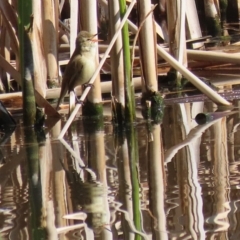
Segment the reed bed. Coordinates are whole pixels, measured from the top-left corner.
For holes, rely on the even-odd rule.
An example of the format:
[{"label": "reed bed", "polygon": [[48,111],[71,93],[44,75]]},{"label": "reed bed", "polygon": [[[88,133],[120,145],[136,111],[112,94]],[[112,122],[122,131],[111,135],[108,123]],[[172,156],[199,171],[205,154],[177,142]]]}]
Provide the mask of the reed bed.
[{"label": "reed bed", "polygon": [[[37,116],[43,117],[35,107],[44,109],[50,123],[44,131],[36,131],[30,127],[22,129],[20,123],[13,134],[9,145],[5,143],[5,156],[0,167],[3,200],[2,213],[4,229],[0,234],[10,231],[18,231],[25,236],[29,234],[30,238],[57,239],[62,234],[78,236],[73,230],[78,229],[79,236],[90,234],[84,239],[93,239],[101,233],[104,239],[129,239],[176,238],[176,232],[173,226],[174,220],[182,235],[205,239],[206,232],[214,233],[211,221],[204,231],[204,223],[209,220],[209,215],[204,213],[204,209],[209,209],[209,198],[213,199],[212,204],[220,209],[220,214],[225,213],[224,203],[231,203],[227,197],[230,188],[226,176],[234,176],[229,173],[236,170],[229,163],[238,162],[239,154],[233,146],[234,141],[239,146],[239,135],[235,134],[239,123],[239,115],[228,110],[230,103],[207,83],[214,79],[214,84],[220,78],[234,80],[234,85],[239,84],[239,56],[237,43],[238,37],[236,33],[238,17],[230,19],[224,1],[214,1],[214,19],[210,19],[213,15],[204,12],[210,8],[210,1],[188,0],[188,7],[186,12],[186,1],[174,5],[158,0],[125,1],[105,0],[56,0],[48,1],[34,0],[28,14],[19,14],[18,9],[23,9],[28,0],[0,0],[0,45],[1,91],[0,98],[5,103],[11,98],[8,108],[19,107],[24,109],[25,126],[40,125]],[[59,96],[62,75],[75,48],[75,39],[80,30],[88,30],[104,41],[98,45],[98,53],[96,57],[97,68],[84,90],[80,86],[75,91],[76,95],[81,95],[79,104],[71,106],[70,116],[63,110],[59,110],[67,119],[63,129],[59,120],[59,114],[54,107]],[[211,102],[180,103],[179,98],[184,95],[183,86],[185,79],[213,101]],[[103,94],[107,93],[112,105],[111,119],[114,124],[103,125]],[[204,195],[201,188],[206,186],[199,181],[198,171],[209,174],[210,187],[215,186],[216,198],[207,188],[207,197],[203,206]],[[84,101],[88,103],[84,107],[95,109],[94,119],[84,118],[79,121],[73,121]],[[135,125],[136,117],[135,101],[136,92],[141,92],[141,113],[147,120]],[[200,120],[207,124],[196,127],[195,114],[204,110],[208,112]],[[164,98],[177,97],[176,103],[163,110]],[[171,183],[176,181],[173,188],[179,190],[179,204],[173,204],[173,189]],[[227,106],[226,112],[214,114],[215,104]],[[211,31],[207,23],[207,19],[217,23],[218,30]],[[194,218],[196,230],[187,232],[184,231],[193,227],[182,222],[191,223]],[[200,161],[200,150],[206,160],[206,168]],[[151,230],[145,219],[146,215],[152,223]],[[231,219],[238,219],[233,208]],[[207,77],[208,81],[199,80],[199,76]],[[209,145],[214,138],[215,144],[210,149]],[[10,183],[12,184],[12,197],[9,193]],[[230,136],[231,144],[227,144],[227,136]],[[4,201],[12,203],[11,208],[6,205]],[[227,123],[226,115],[232,118]],[[183,218],[183,211],[189,214]],[[226,15],[220,14],[224,8]],[[223,85],[233,84],[226,81]],[[211,211],[212,216],[216,216],[215,212]],[[26,211],[27,203],[30,210]],[[218,87],[224,83],[218,82]],[[239,187],[237,181],[234,187]],[[233,53],[222,52],[227,50]],[[82,114],[86,114],[84,108]]]}]

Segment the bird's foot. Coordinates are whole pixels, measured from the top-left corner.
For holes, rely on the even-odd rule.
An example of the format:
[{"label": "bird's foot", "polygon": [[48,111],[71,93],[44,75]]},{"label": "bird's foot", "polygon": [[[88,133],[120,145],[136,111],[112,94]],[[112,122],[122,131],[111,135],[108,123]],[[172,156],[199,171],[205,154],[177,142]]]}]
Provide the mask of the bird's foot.
[{"label": "bird's foot", "polygon": [[90,86],[91,87],[95,86],[91,83],[86,83],[84,84],[83,84],[85,88]]},{"label": "bird's foot", "polygon": [[84,101],[79,99],[78,98],[76,95],[76,103],[79,104],[84,105]]}]

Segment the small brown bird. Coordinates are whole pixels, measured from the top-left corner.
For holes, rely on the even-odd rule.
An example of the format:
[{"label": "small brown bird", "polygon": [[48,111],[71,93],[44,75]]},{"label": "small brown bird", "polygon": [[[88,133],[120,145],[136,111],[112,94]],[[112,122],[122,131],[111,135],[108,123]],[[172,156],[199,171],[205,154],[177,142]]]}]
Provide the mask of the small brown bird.
[{"label": "small brown bird", "polygon": [[96,55],[95,46],[95,42],[99,41],[93,38],[96,36],[86,31],[81,31],[78,35],[76,39],[76,43],[75,50],[65,70],[63,77],[60,96],[58,102],[56,109],[58,108],[62,100],[67,93],[74,90],[76,86],[86,84],[90,80],[94,73],[96,69],[96,61],[95,57]]}]

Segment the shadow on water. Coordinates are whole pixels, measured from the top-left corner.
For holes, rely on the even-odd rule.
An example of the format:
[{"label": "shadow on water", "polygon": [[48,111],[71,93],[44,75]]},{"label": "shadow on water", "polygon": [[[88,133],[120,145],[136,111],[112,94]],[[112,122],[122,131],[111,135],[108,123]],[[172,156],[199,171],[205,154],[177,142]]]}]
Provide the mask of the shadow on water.
[{"label": "shadow on water", "polygon": [[[62,141],[56,139],[65,121],[65,116],[51,128],[45,129],[45,133],[22,128],[21,120],[17,121],[17,127],[0,146],[2,158],[0,165],[0,233],[1,239],[181,239],[208,239],[212,238],[239,239],[240,210],[240,189],[239,160],[240,142],[239,125],[240,113],[238,108],[216,114],[216,106],[210,102],[172,103],[165,107],[163,119],[159,125],[142,120],[140,115],[135,125],[123,130],[112,126],[110,117],[106,116],[103,123],[98,125],[94,122],[78,118],[72,125]],[[195,121],[195,115],[206,112],[199,116],[201,125]],[[235,106],[239,105],[239,100],[233,100]]]}]

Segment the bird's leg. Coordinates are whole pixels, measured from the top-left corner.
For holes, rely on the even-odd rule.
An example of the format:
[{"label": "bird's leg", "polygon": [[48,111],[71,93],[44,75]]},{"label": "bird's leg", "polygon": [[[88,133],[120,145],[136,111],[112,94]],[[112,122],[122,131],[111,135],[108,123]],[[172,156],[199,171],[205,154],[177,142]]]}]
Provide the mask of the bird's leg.
[{"label": "bird's leg", "polygon": [[[77,96],[74,90],[76,101],[76,103],[84,105],[84,101],[80,100]],[[95,86],[91,83],[86,83],[82,85],[84,88],[85,90],[85,88],[91,86],[89,87]]]},{"label": "bird's leg", "polygon": [[79,99],[76,97],[76,102],[77,104],[81,104],[84,105],[84,101]]},{"label": "bird's leg", "polygon": [[74,90],[75,98],[75,100],[77,104],[82,104],[83,105],[84,103],[85,102],[79,99],[82,97],[78,98],[76,93],[75,92]]}]

